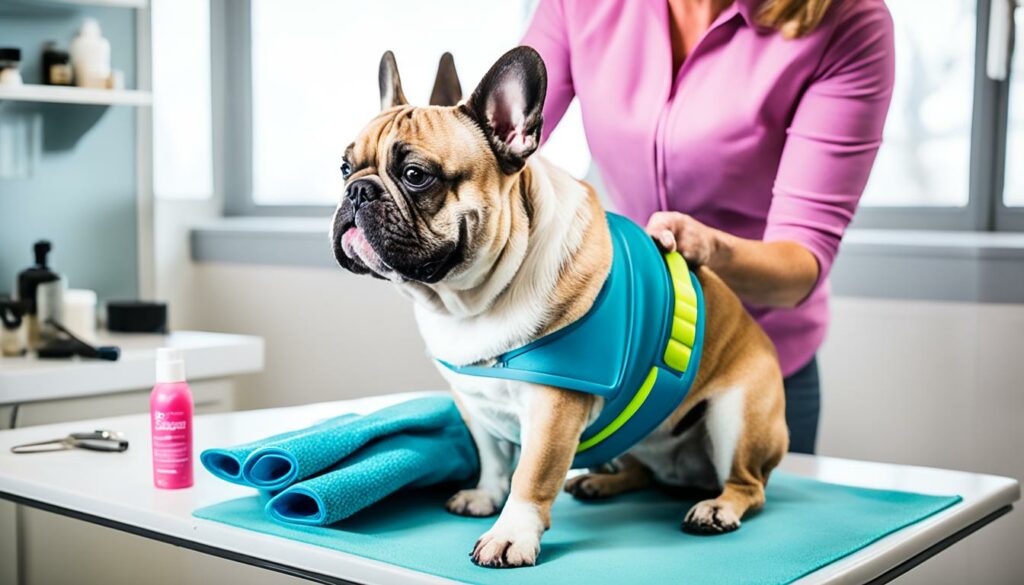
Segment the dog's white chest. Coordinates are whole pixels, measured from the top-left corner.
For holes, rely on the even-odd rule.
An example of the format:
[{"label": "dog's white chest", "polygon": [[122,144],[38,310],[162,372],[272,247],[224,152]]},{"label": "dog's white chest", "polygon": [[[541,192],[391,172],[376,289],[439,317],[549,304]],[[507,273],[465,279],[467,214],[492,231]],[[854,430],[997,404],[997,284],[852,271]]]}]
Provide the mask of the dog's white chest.
[{"label": "dog's white chest", "polygon": [[530,390],[528,385],[520,382],[455,374],[443,366],[439,369],[457,395],[460,403],[470,418],[484,429],[489,435],[514,444],[520,444],[522,422],[525,418]]}]

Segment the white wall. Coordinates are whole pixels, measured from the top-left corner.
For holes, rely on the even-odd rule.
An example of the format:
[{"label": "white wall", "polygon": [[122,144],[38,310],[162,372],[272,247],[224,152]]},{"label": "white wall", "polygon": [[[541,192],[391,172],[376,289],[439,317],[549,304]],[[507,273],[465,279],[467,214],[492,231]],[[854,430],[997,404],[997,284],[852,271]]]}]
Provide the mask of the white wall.
[{"label": "white wall", "polygon": [[407,390],[446,388],[427,355],[413,319],[411,302],[388,283],[366,277],[359,277],[340,270],[200,263],[195,265],[189,295],[194,299],[185,326],[262,335],[266,341],[265,373],[241,382],[237,402],[245,409],[308,403]]},{"label": "white wall", "polygon": [[[833,305],[833,326],[821,356],[824,400],[820,452],[834,456],[959,469],[1024,479],[1024,306],[1008,305],[853,299],[837,299]],[[908,574],[900,583],[1020,583],[1024,570],[1024,512],[1016,510]]]},{"label": "white wall", "polygon": [[181,329],[196,328],[195,307],[204,302],[201,296],[194,293],[196,283],[195,276],[199,265],[191,261],[190,242],[190,231],[195,224],[221,217],[221,202],[218,197],[205,200],[175,200],[157,199],[154,204],[154,267],[156,299],[168,302],[168,316],[171,329]]}]

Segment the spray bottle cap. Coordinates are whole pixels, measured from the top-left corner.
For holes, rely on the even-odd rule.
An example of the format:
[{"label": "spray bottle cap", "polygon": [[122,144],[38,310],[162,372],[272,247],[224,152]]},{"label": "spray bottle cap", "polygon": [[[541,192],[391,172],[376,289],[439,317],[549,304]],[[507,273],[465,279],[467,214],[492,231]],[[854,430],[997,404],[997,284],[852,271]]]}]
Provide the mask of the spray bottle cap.
[{"label": "spray bottle cap", "polygon": [[46,240],[39,240],[34,244],[33,248],[36,265],[38,267],[47,268],[47,254],[51,251],[52,247],[50,242]]},{"label": "spray bottle cap", "polygon": [[181,350],[177,348],[157,348],[156,365],[156,383],[167,383],[182,382],[186,380],[185,375],[184,361]]},{"label": "spray bottle cap", "polygon": [[82,22],[79,31],[82,36],[93,37],[99,37],[101,34],[101,29],[98,20],[94,18],[85,18]]}]

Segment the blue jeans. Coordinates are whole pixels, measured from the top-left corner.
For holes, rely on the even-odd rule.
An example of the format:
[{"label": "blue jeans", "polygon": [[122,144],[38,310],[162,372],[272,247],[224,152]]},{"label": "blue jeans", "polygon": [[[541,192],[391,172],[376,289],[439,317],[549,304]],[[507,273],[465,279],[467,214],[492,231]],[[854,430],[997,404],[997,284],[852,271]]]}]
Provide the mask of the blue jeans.
[{"label": "blue jeans", "polygon": [[795,373],[784,379],[785,399],[785,416],[790,435],[789,452],[814,454],[820,410],[820,384],[816,356],[811,361]]}]

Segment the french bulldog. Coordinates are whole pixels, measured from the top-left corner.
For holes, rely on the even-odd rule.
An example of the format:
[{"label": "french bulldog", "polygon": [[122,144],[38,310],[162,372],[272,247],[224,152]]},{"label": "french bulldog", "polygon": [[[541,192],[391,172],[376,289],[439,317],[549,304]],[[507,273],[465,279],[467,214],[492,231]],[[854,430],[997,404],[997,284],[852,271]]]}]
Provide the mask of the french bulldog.
[{"label": "french bulldog", "polygon": [[[408,105],[393,54],[384,53],[379,70],[381,109],[345,150],[341,166],[346,189],[333,217],[331,240],[336,261],[346,270],[390,281],[413,300],[418,328],[432,357],[454,365],[491,364],[496,357],[573,323],[588,312],[609,273],[613,251],[605,213],[593,189],[534,153],[540,144],[547,73],[538,52],[521,46],[500,57],[465,101],[450,54],[442,57],[429,107]],[[603,498],[660,484],[708,490],[714,497],[695,504],[681,521],[684,531],[721,534],[738,528],[745,513],[764,505],[766,481],[787,450],[783,380],[772,343],[724,282],[704,266],[696,270],[706,302],[705,342],[698,375],[685,400],[654,432],[609,466],[566,479],[582,432],[601,412],[602,400],[593,395],[537,384],[468,376],[438,365],[450,385],[477,446],[481,469],[477,486],[457,492],[445,505],[452,513],[471,516],[501,515],[470,551],[472,561],[485,567],[516,567],[536,564],[542,535],[550,525],[552,504],[562,487],[576,498]]]}]

